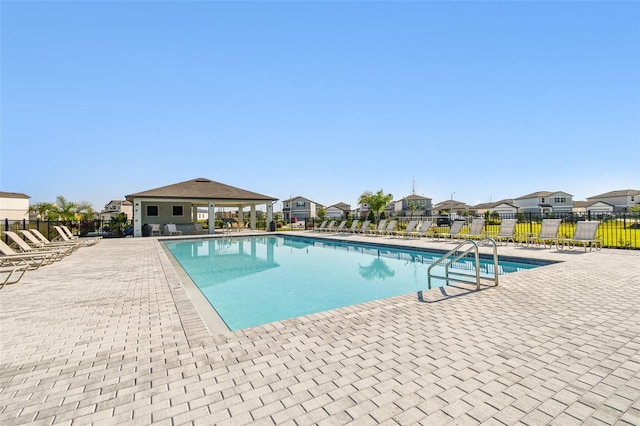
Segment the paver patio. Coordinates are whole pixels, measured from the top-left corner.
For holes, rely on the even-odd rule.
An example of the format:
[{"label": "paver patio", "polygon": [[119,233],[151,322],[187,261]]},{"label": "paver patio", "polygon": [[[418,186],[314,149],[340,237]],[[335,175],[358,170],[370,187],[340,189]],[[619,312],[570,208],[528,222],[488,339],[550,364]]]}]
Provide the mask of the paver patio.
[{"label": "paver patio", "polygon": [[[499,254],[559,260],[563,262],[501,277],[499,287],[448,298],[438,289],[426,293],[427,304],[412,294],[339,309],[234,332],[208,332],[182,282],[155,238],[106,239],[95,247],[83,248],[59,263],[26,273],[20,284],[0,289],[0,424],[121,424],[286,425],[399,424],[404,425],[473,424],[640,424],[640,251],[606,250],[590,252],[500,246]],[[351,236],[369,241],[450,248],[452,243]]]}]

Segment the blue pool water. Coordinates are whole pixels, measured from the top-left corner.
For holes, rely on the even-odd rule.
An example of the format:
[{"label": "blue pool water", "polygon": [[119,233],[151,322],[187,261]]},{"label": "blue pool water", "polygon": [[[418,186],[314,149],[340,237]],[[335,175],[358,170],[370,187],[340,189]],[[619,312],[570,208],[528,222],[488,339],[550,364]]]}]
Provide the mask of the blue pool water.
[{"label": "blue pool water", "polygon": [[[350,305],[424,290],[427,286],[427,268],[443,254],[422,251],[402,250],[383,246],[357,244],[293,236],[270,235],[266,236],[216,239],[184,240],[164,243],[231,330],[235,330]],[[532,268],[539,265],[500,261],[499,273],[505,273]],[[493,272],[493,261],[482,261],[481,275],[490,276]],[[460,261],[456,266],[474,271],[471,262]],[[443,286],[444,282],[438,282],[434,286]]]}]

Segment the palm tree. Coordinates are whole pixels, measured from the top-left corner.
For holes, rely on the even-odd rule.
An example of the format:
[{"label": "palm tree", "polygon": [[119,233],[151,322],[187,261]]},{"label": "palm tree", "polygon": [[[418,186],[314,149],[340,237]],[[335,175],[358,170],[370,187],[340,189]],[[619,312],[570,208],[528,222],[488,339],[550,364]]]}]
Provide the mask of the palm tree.
[{"label": "palm tree", "polygon": [[384,194],[384,192],[381,188],[377,193],[373,193],[370,191],[365,191],[360,197],[358,201],[359,204],[367,204],[372,212],[374,212],[376,220],[376,226],[379,222],[380,214],[391,200],[393,199],[393,194]]},{"label": "palm tree", "polygon": [[75,202],[68,201],[64,196],[60,195],[56,197],[56,204],[58,207],[58,211],[60,219],[66,221],[72,221],[76,218],[77,210],[78,205]]}]

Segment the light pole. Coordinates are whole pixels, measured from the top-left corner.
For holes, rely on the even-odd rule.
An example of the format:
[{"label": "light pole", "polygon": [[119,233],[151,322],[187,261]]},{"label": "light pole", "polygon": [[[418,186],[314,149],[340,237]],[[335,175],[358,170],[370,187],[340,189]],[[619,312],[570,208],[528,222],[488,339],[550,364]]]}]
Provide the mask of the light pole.
[{"label": "light pole", "polygon": [[455,193],[456,192],[452,192],[450,198],[450,212],[449,214],[450,219],[449,221],[451,226],[451,224],[453,216],[452,202],[453,196]]}]

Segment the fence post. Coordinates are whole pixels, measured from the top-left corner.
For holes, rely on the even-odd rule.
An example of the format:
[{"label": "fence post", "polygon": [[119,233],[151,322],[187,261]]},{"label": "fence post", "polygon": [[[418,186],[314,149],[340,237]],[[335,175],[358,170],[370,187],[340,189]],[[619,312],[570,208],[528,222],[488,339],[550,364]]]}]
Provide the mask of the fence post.
[{"label": "fence post", "polygon": [[23,218],[23,228],[21,229],[26,230],[27,228],[27,224],[26,219]]},{"label": "fence post", "polygon": [[[9,223],[8,218],[5,218],[5,225],[4,229],[5,231],[9,230]],[[7,234],[4,234],[5,242],[8,243],[8,238]]]}]

